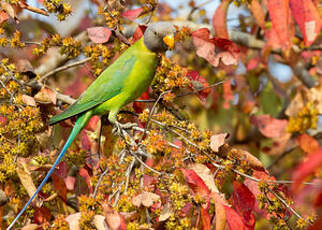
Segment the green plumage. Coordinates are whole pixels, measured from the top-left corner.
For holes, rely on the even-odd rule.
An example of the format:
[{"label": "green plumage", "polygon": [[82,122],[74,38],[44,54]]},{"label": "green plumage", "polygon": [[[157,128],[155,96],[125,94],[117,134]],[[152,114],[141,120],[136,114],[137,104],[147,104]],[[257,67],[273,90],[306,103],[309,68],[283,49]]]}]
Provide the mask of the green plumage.
[{"label": "green plumage", "polygon": [[51,125],[74,116],[85,112],[92,109],[92,115],[101,115],[111,111],[112,113],[109,117],[111,122],[115,121],[113,114],[116,115],[120,108],[126,104],[132,101],[143,93],[151,83],[154,75],[157,63],[157,55],[146,48],[143,41],[143,37],[141,39],[129,48],[93,82],[77,101],[66,110],[60,114],[53,117],[50,121]]}]

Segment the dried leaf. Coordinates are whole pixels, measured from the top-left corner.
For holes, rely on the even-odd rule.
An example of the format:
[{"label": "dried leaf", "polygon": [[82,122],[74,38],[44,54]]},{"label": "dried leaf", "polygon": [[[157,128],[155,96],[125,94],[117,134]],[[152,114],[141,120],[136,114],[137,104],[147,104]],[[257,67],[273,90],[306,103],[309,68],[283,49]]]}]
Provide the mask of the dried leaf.
[{"label": "dried leaf", "polygon": [[150,207],[154,204],[153,203],[160,200],[160,196],[154,193],[143,191],[142,193],[132,198],[132,202],[134,206],[140,207],[142,205],[146,207]]},{"label": "dried leaf", "polygon": [[107,224],[110,230],[126,230],[126,224],[122,216],[115,211],[112,207],[105,203],[104,205],[103,203],[103,212],[105,216]]},{"label": "dried leaf", "polygon": [[69,229],[77,230],[81,230],[79,224],[79,222],[81,217],[81,213],[79,212],[77,213],[75,213],[70,215],[65,218],[65,219],[69,224]]},{"label": "dried leaf", "polygon": [[143,12],[143,8],[136,8],[138,9],[128,10],[122,13],[122,15],[123,17],[128,19],[129,20],[133,21],[135,19],[140,16],[140,14]]},{"label": "dried leaf", "polygon": [[216,134],[212,136],[211,135],[210,142],[210,147],[214,152],[218,152],[219,149],[225,142],[226,137],[227,139],[228,133],[222,133],[220,134]]},{"label": "dried leaf", "polygon": [[109,229],[105,221],[105,216],[99,215],[95,215],[94,218],[93,223],[97,230],[107,230]]},{"label": "dried leaf", "polygon": [[211,172],[209,168],[203,164],[202,164],[194,163],[196,164],[192,164],[188,167],[193,170],[197,173],[197,174],[203,181],[207,186],[211,192],[219,192],[217,187],[216,186],[214,182],[214,176]]},{"label": "dried leaf", "polygon": [[0,4],[2,9],[7,12],[7,13],[11,18],[16,19],[16,15],[14,9],[11,5],[12,4],[6,3],[8,2],[1,1],[1,3]]},{"label": "dried leaf", "polygon": [[27,95],[22,95],[21,99],[23,100],[21,101],[27,105],[32,106],[36,106],[36,102],[35,102],[34,98]]},{"label": "dried leaf", "polygon": [[321,17],[317,9],[311,0],[290,0],[290,7],[293,15],[298,25],[301,32],[304,36],[304,41],[307,46],[311,45],[315,40],[320,32],[322,24]]},{"label": "dried leaf", "polygon": [[109,29],[105,27],[92,27],[87,29],[88,35],[91,41],[95,43],[104,43],[108,42],[112,33],[113,32]]},{"label": "dried leaf", "polygon": [[55,189],[58,193],[61,198],[65,201],[67,200],[67,189],[64,179],[55,173],[52,174],[53,184]]},{"label": "dried leaf", "polygon": [[167,202],[162,209],[162,210],[159,217],[159,221],[161,222],[167,220],[173,213],[173,211],[171,207],[171,203],[169,202]]},{"label": "dried leaf", "polygon": [[47,87],[43,87],[34,97],[35,100],[40,103],[47,104],[51,103],[55,105],[56,104],[57,96],[56,98],[57,93],[53,90]]},{"label": "dried leaf", "polygon": [[224,204],[226,204],[226,202],[224,198],[218,193],[211,193],[211,196],[215,202],[215,209],[216,217],[215,215],[216,230],[225,230],[226,226],[226,215],[225,211]]},{"label": "dried leaf", "polygon": [[21,227],[21,230],[37,230],[39,227],[39,225],[35,224],[29,224],[25,225],[22,229]]},{"label": "dried leaf", "polygon": [[17,162],[17,166],[16,170],[19,178],[22,184],[26,190],[29,196],[32,197],[36,190],[36,188],[34,184],[32,179],[31,174],[27,168],[27,166],[25,160],[22,158],[18,158]]},{"label": "dried leaf", "polygon": [[231,1],[229,0],[223,0],[220,5],[216,10],[213,16],[212,21],[213,27],[217,37],[228,39],[229,38],[228,33],[227,26],[227,22],[226,17],[227,19],[227,13],[229,5]]},{"label": "dried leaf", "polygon": [[245,162],[252,168],[256,170],[263,171],[265,170],[264,166],[260,160],[259,160],[254,156],[250,153],[246,151],[241,149],[237,149],[233,148],[231,151],[231,154],[237,158],[239,160]]}]

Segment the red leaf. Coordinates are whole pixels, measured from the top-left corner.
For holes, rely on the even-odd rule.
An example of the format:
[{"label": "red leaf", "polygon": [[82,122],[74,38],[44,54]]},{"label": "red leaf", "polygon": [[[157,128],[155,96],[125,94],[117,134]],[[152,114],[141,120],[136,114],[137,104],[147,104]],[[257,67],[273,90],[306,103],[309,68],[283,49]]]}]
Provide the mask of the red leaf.
[{"label": "red leaf", "polygon": [[250,229],[246,226],[244,224],[241,216],[239,216],[235,210],[225,205],[224,206],[225,209],[227,222],[230,228],[230,230],[248,230]]},{"label": "red leaf", "polygon": [[315,6],[311,0],[290,0],[290,7],[293,15],[298,25],[301,32],[304,36],[304,41],[307,46],[311,45],[319,34],[320,32],[322,23],[321,20],[318,10]]},{"label": "red leaf", "polygon": [[92,116],[90,120],[85,128],[86,129],[90,131],[96,131],[97,127],[97,124],[100,119],[100,117],[98,116]]},{"label": "red leaf", "polygon": [[0,126],[4,127],[7,123],[7,118],[4,116],[0,115]]},{"label": "red leaf", "polygon": [[[218,38],[210,38],[210,31],[206,28],[202,28],[198,30],[193,32],[192,33],[192,37],[194,46],[198,49],[196,51],[197,55],[205,59],[212,65],[216,67],[220,64],[220,60],[224,65],[238,65],[238,54],[239,50],[234,43],[226,39]],[[218,52],[215,51],[217,46]]]},{"label": "red leaf", "polygon": [[320,146],[318,141],[313,137],[308,135],[309,134],[303,134],[299,136],[298,136],[296,140],[297,143],[304,152],[309,153],[315,152],[319,150]]},{"label": "red leaf", "polygon": [[228,8],[231,1],[229,0],[223,0],[221,4],[216,10],[214,16],[213,14],[212,23],[217,37],[225,38],[227,39],[229,38],[227,28],[227,23],[226,21]]},{"label": "red leaf", "polygon": [[202,228],[204,230],[209,230],[211,229],[210,216],[208,210],[204,208],[201,208],[201,212]]},{"label": "red leaf", "polygon": [[41,223],[48,222],[50,220],[51,216],[50,210],[48,208],[44,207],[39,207],[41,208],[36,207],[35,210],[36,208],[34,215],[34,222],[38,224],[43,224]]},{"label": "red leaf", "polygon": [[143,25],[139,25],[133,35],[132,40],[133,43],[138,40],[143,36],[145,31],[147,27],[148,26]]},{"label": "red leaf", "polygon": [[255,197],[251,192],[245,185],[240,183],[234,180],[233,184],[234,190],[233,194],[233,198],[234,206],[237,211],[243,218],[243,223],[250,229],[254,229],[255,223],[255,218],[253,213],[251,212],[254,210],[255,202]]},{"label": "red leaf", "polygon": [[87,29],[88,35],[91,41],[95,43],[103,43],[108,42],[112,33],[113,32],[109,29],[105,27],[92,27]]},{"label": "red leaf", "polygon": [[205,183],[197,174],[194,170],[188,169],[181,169],[181,170],[183,173],[186,181],[194,193],[204,197],[207,199],[209,199],[210,190],[209,189]]},{"label": "red leaf", "polygon": [[58,193],[61,198],[65,201],[67,200],[67,190],[65,182],[63,178],[59,176],[55,173],[52,174],[53,184],[55,189]]},{"label": "red leaf", "polygon": [[[136,113],[142,113],[146,106],[146,103],[138,102],[133,102],[133,108]],[[151,89],[147,89],[138,99],[139,100],[145,100],[149,99],[149,90]]]},{"label": "red leaf", "polygon": [[320,230],[322,225],[322,217],[320,216],[314,223],[314,224],[308,227],[308,230]]},{"label": "red leaf", "polygon": [[269,115],[260,115],[258,116],[252,116],[250,119],[252,124],[256,125],[261,133],[265,136],[269,138],[279,138],[285,135],[286,133],[286,129],[288,122],[288,121],[284,119],[282,120],[276,119],[272,117]]},{"label": "red leaf", "polygon": [[90,176],[88,172],[85,168],[81,168],[79,171],[79,175],[84,178],[88,187],[91,193],[92,187],[90,185]]},{"label": "red leaf", "polygon": [[84,130],[82,130],[80,136],[82,147],[83,148],[88,151],[90,151],[91,147],[91,143],[89,138],[87,134]]},{"label": "red leaf", "polygon": [[[250,179],[246,178],[244,181],[244,185],[247,186],[247,187],[255,197],[257,197],[262,193],[259,188],[258,186],[258,182],[254,181]],[[264,181],[267,180],[275,180],[275,178],[274,177],[270,177],[266,172],[254,170],[253,174],[252,176],[258,179],[260,179]],[[264,216],[267,220],[268,219],[272,216],[268,214],[265,208],[261,209],[259,207],[259,202],[256,198],[255,203],[256,203],[255,207],[255,211],[260,214]]]},{"label": "red leaf", "polygon": [[273,29],[275,30],[279,39],[280,43],[283,47],[290,48],[291,44],[289,33],[290,17],[290,10],[288,4],[289,4],[289,0],[269,0],[268,3],[268,9],[272,24]]},{"label": "red leaf", "polygon": [[205,103],[206,99],[210,93],[211,91],[211,89],[206,87],[210,86],[209,85],[208,81],[200,75],[197,71],[193,70],[189,70],[187,73],[187,76],[190,77],[191,81],[190,87],[194,90],[197,90],[202,88],[207,88],[201,91],[200,91],[196,94],[200,100],[204,103]]},{"label": "red leaf", "polygon": [[292,185],[292,187],[293,191],[297,191],[299,188],[299,186],[303,180],[314,172],[322,167],[322,148],[319,149],[319,150],[309,156],[309,158],[304,162],[299,165],[295,171],[293,175],[293,180],[295,181]]},{"label": "red leaf", "polygon": [[58,176],[63,177],[63,178],[67,176],[69,168],[67,163],[65,161],[61,161],[63,162],[60,162],[55,170],[55,172]]},{"label": "red leaf", "polygon": [[128,19],[132,21],[138,17],[139,17],[142,12],[143,12],[143,8],[136,8],[138,9],[128,10],[122,13],[122,15],[123,17]]}]

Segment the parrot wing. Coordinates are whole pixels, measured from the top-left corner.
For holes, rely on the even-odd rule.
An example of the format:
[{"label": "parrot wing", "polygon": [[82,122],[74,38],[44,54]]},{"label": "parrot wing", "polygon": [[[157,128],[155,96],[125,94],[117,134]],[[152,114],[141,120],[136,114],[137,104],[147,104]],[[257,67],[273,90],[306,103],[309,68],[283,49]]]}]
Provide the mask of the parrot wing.
[{"label": "parrot wing", "polygon": [[89,110],[102,103],[114,97],[120,93],[128,76],[130,75],[138,58],[134,54],[134,52],[125,52],[97,78],[79,98],[76,102],[69,107],[62,113],[55,116],[50,120],[49,124],[52,125],[61,121],[82,113]]}]

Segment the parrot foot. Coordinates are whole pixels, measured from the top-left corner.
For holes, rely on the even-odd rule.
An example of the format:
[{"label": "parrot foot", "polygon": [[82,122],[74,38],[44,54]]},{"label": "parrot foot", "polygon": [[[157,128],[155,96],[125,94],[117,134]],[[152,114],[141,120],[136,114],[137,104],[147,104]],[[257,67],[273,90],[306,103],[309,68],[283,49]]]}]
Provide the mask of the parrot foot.
[{"label": "parrot foot", "polygon": [[123,136],[123,130],[125,130],[132,129],[132,128],[137,126],[137,124],[135,123],[127,123],[123,124],[118,122],[117,120],[115,123],[115,125],[116,127],[111,131],[115,134],[119,134],[117,135]]}]

